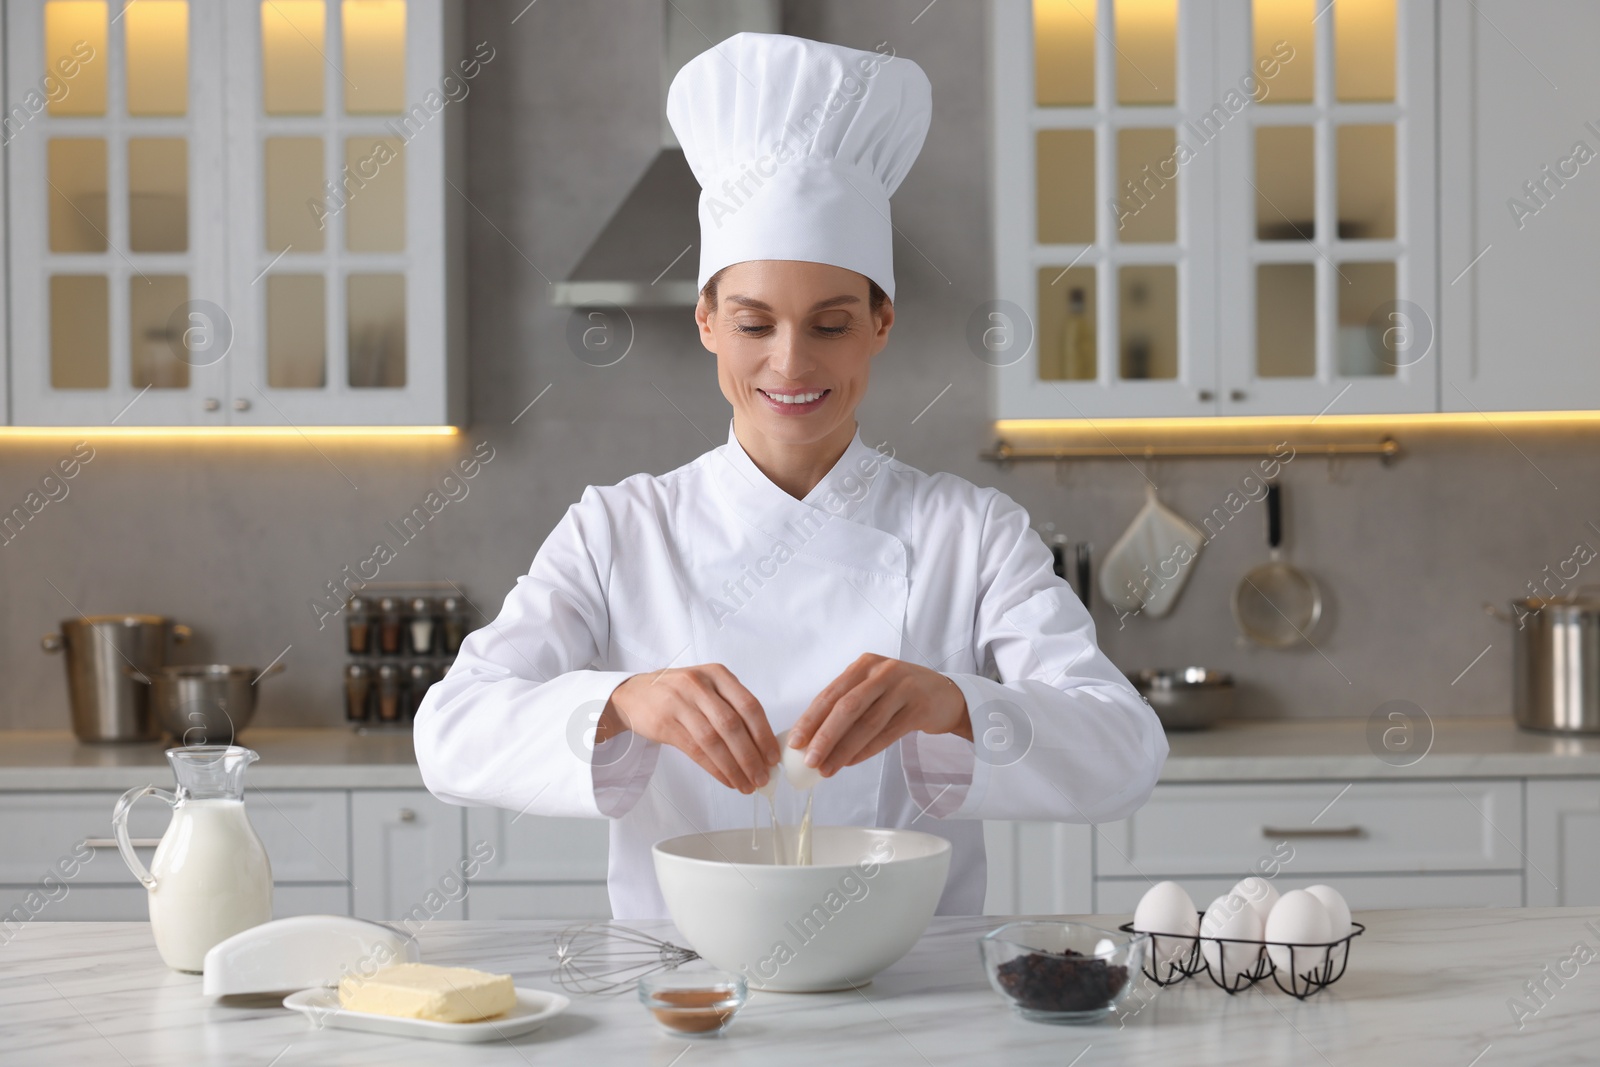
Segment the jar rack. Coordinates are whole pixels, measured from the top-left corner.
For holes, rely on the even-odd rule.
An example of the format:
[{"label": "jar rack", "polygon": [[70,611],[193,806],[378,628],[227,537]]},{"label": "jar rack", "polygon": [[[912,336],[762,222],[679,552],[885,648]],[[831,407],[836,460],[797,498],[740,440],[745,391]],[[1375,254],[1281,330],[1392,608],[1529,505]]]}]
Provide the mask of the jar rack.
[{"label": "jar rack", "polygon": [[[1279,989],[1299,999],[1304,1000],[1342,977],[1347,965],[1351,940],[1365,931],[1364,924],[1352,921],[1352,931],[1341,939],[1324,943],[1297,943],[1248,940],[1199,935],[1150,933],[1153,946],[1155,938],[1191,942],[1177,957],[1162,964],[1148,955],[1142,970],[1146,977],[1162,987],[1172,986],[1204,971],[1218,987],[1231,995],[1242,991],[1269,977]],[[1219,947],[1219,962],[1226,963],[1231,952],[1223,946],[1238,945],[1246,952],[1253,948],[1259,952],[1248,969],[1237,971],[1233,976],[1219,975],[1212,969],[1202,950],[1202,942],[1212,942]],[[1269,946],[1289,949],[1290,965],[1287,985],[1267,950]],[[1139,933],[1130,921],[1118,927],[1123,933]]]},{"label": "jar rack", "polygon": [[360,592],[348,598],[342,611],[347,659],[344,667],[345,719],[358,733],[374,729],[409,729],[425,692],[448,671],[466,634],[474,628],[471,602],[458,583],[449,581],[422,581],[414,582],[368,582]]}]

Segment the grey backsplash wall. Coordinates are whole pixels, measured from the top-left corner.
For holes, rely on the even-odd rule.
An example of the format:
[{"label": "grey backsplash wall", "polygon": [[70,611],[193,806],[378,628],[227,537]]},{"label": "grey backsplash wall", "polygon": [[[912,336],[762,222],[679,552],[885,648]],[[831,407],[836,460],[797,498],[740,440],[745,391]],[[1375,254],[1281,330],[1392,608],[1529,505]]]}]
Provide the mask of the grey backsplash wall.
[{"label": "grey backsplash wall", "polygon": [[[567,312],[549,305],[545,280],[563,276],[655,151],[660,119],[656,63],[660,21],[650,0],[544,0],[511,22],[527,0],[470,4],[468,42],[490,41],[499,55],[472,88],[469,111],[471,426],[456,439],[161,442],[87,435],[95,457],[14,541],[1,547],[0,728],[66,728],[64,670],[37,640],[73,612],[163,612],[200,632],[189,659],[264,664],[289,646],[287,673],[264,681],[259,725],[333,725],[340,722],[341,635],[318,629],[309,603],[432,489],[456,459],[488,441],[495,458],[381,574],[386,579],[454,578],[492,615],[555,521],[589,483],[611,483],[639,470],[665,471],[726,440],[728,411],[687,311],[638,313],[634,349],[618,366],[593,369],[570,356],[563,339]],[[1316,651],[1270,652],[1239,647],[1226,603],[1242,571],[1265,556],[1264,516],[1252,505],[1205,549],[1172,616],[1119,623],[1102,604],[1095,611],[1103,646],[1122,668],[1198,663],[1236,671],[1244,686],[1241,713],[1255,717],[1365,716],[1387,699],[1414,700],[1435,716],[1508,713],[1511,633],[1481,612],[1570,557],[1580,539],[1600,547],[1600,510],[1592,490],[1600,459],[1592,431],[1406,431],[1407,456],[1394,467],[1299,458],[1284,470],[1292,556],[1322,580],[1332,602]],[[962,340],[967,313],[987,296],[991,272],[985,35],[981,4],[869,3],[791,3],[787,30],[868,49],[885,39],[925,67],[935,87],[935,116],[924,152],[895,200],[898,320],[860,415],[865,437],[922,469],[944,469],[1006,490],[1034,515],[1105,553],[1143,502],[1143,480],[1122,461],[996,469],[976,456],[990,441],[983,369]],[[1166,462],[1152,472],[1170,505],[1197,522],[1251,469],[1248,461]],[[72,444],[9,440],[0,454],[0,505],[9,510]],[[550,391],[514,425],[510,422],[547,384]],[[1451,681],[1489,645],[1494,646],[1456,685]]]}]

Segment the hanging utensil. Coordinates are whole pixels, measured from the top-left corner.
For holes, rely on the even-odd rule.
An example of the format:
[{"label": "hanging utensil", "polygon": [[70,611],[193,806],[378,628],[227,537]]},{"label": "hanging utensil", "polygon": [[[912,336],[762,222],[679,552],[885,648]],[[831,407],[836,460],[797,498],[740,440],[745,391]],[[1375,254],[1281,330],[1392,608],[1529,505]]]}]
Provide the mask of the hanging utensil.
[{"label": "hanging utensil", "polygon": [[1241,633],[1258,644],[1268,648],[1285,649],[1308,641],[1322,613],[1321,589],[1313,577],[1281,559],[1282,525],[1282,490],[1277,482],[1268,486],[1266,498],[1268,520],[1269,562],[1257,566],[1245,574],[1235,589],[1232,600],[1233,615]]},{"label": "hanging utensil", "polygon": [[590,923],[564,930],[556,938],[552,979],[570,992],[581,995],[607,996],[630,991],[640,978],[665,970],[672,970],[699,959],[698,953],[630,928],[604,923]]}]

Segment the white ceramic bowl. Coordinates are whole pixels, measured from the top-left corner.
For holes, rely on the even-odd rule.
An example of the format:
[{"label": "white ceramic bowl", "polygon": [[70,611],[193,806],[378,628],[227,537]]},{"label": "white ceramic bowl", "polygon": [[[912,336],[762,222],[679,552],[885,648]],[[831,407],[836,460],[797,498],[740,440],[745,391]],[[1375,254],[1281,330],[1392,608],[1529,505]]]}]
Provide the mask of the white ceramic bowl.
[{"label": "white ceramic bowl", "polygon": [[952,849],[947,838],[897,829],[826,826],[814,828],[812,866],[773,866],[769,830],[760,831],[752,850],[752,830],[740,829],[694,834],[662,841],[652,849],[657,877],[673,922],[690,946],[712,965],[743,976],[752,988],[788,992],[818,992],[858,987],[906,954],[926,929],[945,887]]}]

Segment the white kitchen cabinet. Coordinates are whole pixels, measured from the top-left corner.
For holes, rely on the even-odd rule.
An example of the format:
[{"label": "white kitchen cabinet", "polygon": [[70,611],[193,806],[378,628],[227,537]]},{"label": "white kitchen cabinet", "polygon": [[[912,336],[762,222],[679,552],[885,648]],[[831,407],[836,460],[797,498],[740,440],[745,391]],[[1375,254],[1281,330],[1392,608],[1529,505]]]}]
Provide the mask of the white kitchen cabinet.
[{"label": "white kitchen cabinet", "polygon": [[1154,878],[1217,875],[1236,879],[1279,869],[1285,874],[1521,871],[1523,829],[1522,788],[1520,780],[1477,780],[1453,781],[1354,782],[1347,789],[1336,783],[1175,783],[1158,785],[1147,803],[1129,819],[1102,826],[1096,842],[1095,875]]},{"label": "white kitchen cabinet", "polygon": [[473,881],[496,882],[606,882],[609,845],[609,821],[604,819],[554,818],[527,815],[501,808],[474,807],[466,809],[467,838],[475,845],[482,841],[492,853],[478,865]]},{"label": "white kitchen cabinet", "polygon": [[1528,906],[1585,906],[1600,903],[1600,781],[1585,779],[1530,780],[1527,789],[1528,827],[1526,884]]},{"label": "white kitchen cabinet", "polygon": [[1591,308],[1595,278],[1600,275],[1600,127],[1600,65],[1594,62],[1592,43],[1600,37],[1600,5],[1549,0],[1476,0],[1469,4],[1440,4],[1440,120],[1441,317],[1439,339],[1443,361],[1443,407],[1448,411],[1563,410],[1600,408],[1600,361],[1595,360]]},{"label": "white kitchen cabinet", "polygon": [[460,155],[464,91],[493,57],[492,46],[463,50],[460,4],[445,0],[219,0],[140,3],[135,0],[13,0],[6,4],[6,196],[9,207],[10,422],[20,425],[176,425],[181,427],[460,424],[465,401]]},{"label": "white kitchen cabinet", "polygon": [[245,803],[250,821],[267,850],[275,882],[348,882],[351,870],[349,842],[350,821],[348,793],[341,791],[251,790],[246,788]]},{"label": "white kitchen cabinet", "polygon": [[1431,325],[1436,291],[1434,2],[1415,0],[1325,6],[1311,1],[1253,5],[1247,0],[1158,3],[1104,0],[999,0],[992,9],[996,290],[1000,305],[969,325],[968,343],[992,365],[993,414],[999,419],[1318,414],[1336,401],[1339,414],[1434,411],[1439,404],[1437,355],[1411,340]]},{"label": "white kitchen cabinet", "polygon": [[1027,822],[987,822],[985,836],[989,879],[985,907],[986,914],[1081,914],[1093,911],[1094,872],[1092,842],[1094,827],[1078,824]]},{"label": "white kitchen cabinet", "polygon": [[556,883],[475,883],[471,883],[466,905],[469,919],[583,919],[606,920],[612,917],[608,893],[604,882]]},{"label": "white kitchen cabinet", "polygon": [[351,794],[352,900],[356,917],[390,921],[406,917],[456,919],[464,918],[466,848],[464,809],[435,799],[427,790],[359,790]]}]

